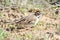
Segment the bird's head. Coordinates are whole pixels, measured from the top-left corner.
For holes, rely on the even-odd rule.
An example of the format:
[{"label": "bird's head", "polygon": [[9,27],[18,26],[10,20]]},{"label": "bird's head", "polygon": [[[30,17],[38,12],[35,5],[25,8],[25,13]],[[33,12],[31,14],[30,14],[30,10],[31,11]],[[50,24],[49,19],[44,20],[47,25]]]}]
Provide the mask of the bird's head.
[{"label": "bird's head", "polygon": [[38,9],[31,9],[27,12],[31,12],[34,13],[35,16],[39,18],[41,16],[42,12]]},{"label": "bird's head", "polygon": [[34,15],[38,17],[38,19],[41,15],[42,14],[40,10],[36,10]]}]

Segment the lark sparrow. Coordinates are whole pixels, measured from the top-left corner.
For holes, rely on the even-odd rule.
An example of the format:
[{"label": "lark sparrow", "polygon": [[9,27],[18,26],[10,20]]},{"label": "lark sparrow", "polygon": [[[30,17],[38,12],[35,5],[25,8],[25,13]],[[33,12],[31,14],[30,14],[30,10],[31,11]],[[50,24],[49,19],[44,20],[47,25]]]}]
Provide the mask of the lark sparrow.
[{"label": "lark sparrow", "polygon": [[32,27],[33,26],[37,26],[35,25],[39,22],[39,18],[43,15],[42,14],[38,9],[34,14],[30,15],[27,16],[21,19],[20,21],[16,22],[16,23],[20,25],[24,25]]}]

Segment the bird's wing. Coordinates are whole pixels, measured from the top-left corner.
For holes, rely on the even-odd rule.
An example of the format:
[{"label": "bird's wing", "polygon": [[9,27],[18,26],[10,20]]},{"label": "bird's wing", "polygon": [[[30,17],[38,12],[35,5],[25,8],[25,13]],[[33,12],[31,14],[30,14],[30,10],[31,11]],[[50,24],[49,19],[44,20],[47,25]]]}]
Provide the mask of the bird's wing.
[{"label": "bird's wing", "polygon": [[34,23],[32,22],[36,20],[36,17],[33,15],[29,15],[31,16],[27,16],[23,18],[19,21],[16,23],[25,24],[29,24]]}]

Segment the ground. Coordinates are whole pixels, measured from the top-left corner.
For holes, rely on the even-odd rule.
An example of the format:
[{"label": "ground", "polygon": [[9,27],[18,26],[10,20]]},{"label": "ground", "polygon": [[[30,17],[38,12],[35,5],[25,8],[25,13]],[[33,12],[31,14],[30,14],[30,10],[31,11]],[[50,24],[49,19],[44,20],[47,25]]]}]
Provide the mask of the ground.
[{"label": "ground", "polygon": [[[51,8],[46,8],[46,9],[43,9],[41,10],[43,13],[42,17],[40,18],[40,20],[38,23],[35,27],[32,27],[30,28],[30,27],[27,27],[27,28],[16,29],[16,24],[15,23],[12,24],[13,21],[15,22],[15,21],[19,21],[21,19],[21,15],[23,17],[30,14],[31,13],[27,14],[28,12],[22,13],[22,12],[18,12],[16,10],[14,11],[12,10],[7,11],[7,10],[1,12],[0,15],[1,17],[0,17],[1,19],[0,19],[0,28],[1,30],[0,30],[1,32],[0,32],[0,36],[2,36],[0,37],[0,40],[60,40],[60,12],[57,14],[55,13],[56,9],[53,8],[52,10]],[[15,27],[15,29],[13,31],[12,30],[10,30],[10,27]],[[5,23],[6,21],[11,23]],[[8,27],[9,29],[7,29]],[[14,21],[14,20],[16,20]],[[58,8],[59,9],[59,8]],[[21,10],[20,11],[21,11]],[[2,14],[1,13],[2,13]],[[7,30],[6,29],[7,29]]]}]

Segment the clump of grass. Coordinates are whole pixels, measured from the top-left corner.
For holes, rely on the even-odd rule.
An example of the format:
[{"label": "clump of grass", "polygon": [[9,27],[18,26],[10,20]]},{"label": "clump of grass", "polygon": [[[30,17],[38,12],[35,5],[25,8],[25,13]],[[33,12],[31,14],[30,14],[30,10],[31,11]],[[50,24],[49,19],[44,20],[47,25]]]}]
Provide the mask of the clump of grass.
[{"label": "clump of grass", "polygon": [[26,40],[27,39],[31,40],[32,38],[32,34],[28,33],[30,34],[25,33],[27,34],[24,34],[24,39]]},{"label": "clump of grass", "polygon": [[1,18],[2,14],[0,11],[0,16]]},{"label": "clump of grass", "polygon": [[43,23],[38,22],[37,26],[41,26],[42,24]]},{"label": "clump of grass", "polygon": [[38,8],[41,9],[45,7],[41,4],[37,5],[36,4],[35,8]]},{"label": "clump of grass", "polygon": [[37,25],[38,26],[44,25],[46,23],[44,22],[38,22]]},{"label": "clump of grass", "polygon": [[2,29],[0,27],[0,40],[5,40],[5,37],[6,39],[8,35],[7,32],[6,32]]},{"label": "clump of grass", "polygon": [[60,24],[56,24],[57,30],[60,31]]},{"label": "clump of grass", "polygon": [[22,36],[20,35],[13,35],[13,40],[22,40]]},{"label": "clump of grass", "polygon": [[20,12],[24,13],[27,9],[25,7],[21,7],[20,10]]},{"label": "clump of grass", "polygon": [[9,0],[5,0],[5,5],[8,6],[10,5],[10,1]]}]

